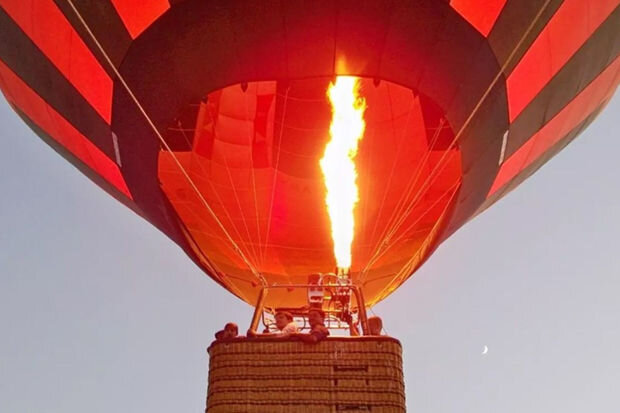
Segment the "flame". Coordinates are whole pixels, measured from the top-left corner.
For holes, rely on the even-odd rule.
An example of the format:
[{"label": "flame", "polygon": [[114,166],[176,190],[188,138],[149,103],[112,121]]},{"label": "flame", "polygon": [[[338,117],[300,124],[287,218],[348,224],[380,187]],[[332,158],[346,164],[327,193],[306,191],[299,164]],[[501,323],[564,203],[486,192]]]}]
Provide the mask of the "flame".
[{"label": "flame", "polygon": [[351,265],[351,247],[354,235],[354,209],[359,199],[357,183],[357,173],[354,160],[356,156],[359,142],[363,136],[365,128],[365,122],[363,116],[366,107],[365,100],[359,96],[359,79],[351,76],[338,76],[335,83],[331,83],[327,93],[332,107],[332,119],[329,131],[331,139],[326,146],[324,155],[320,162],[324,177],[326,189],[326,203],[331,223],[334,252],[339,272],[347,272]]}]

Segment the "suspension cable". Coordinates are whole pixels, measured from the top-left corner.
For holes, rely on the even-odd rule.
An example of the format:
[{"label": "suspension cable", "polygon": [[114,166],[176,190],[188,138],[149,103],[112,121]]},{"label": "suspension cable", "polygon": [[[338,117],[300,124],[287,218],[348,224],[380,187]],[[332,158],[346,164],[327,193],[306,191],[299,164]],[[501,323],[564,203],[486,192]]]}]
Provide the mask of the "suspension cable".
[{"label": "suspension cable", "polygon": [[263,286],[267,285],[266,279],[261,275],[251,263],[220,221],[213,210],[187,172],[144,109],[135,95],[110,58],[73,2],[73,0],[67,0],[72,9],[94,42],[121,83],[147,122],[150,127],[157,136],[161,143],[171,155],[172,158],[185,178],[196,193],[201,202],[214,219],[232,245],[233,249],[242,259],[256,278],[260,281]]},{"label": "suspension cable", "polygon": [[[455,145],[478,111],[512,60],[514,56],[533,28],[538,21],[549,4],[552,0],[546,0],[532,20],[519,40],[500,68],[498,72],[476,104],[463,124],[455,135],[449,146],[444,152],[423,183],[413,200],[415,204],[421,197],[419,196],[426,188],[429,184],[432,184],[439,174],[437,171],[440,168],[439,172],[443,171],[446,165],[444,165],[446,156]],[[385,236],[377,246],[389,247],[389,245],[385,245]]]}]

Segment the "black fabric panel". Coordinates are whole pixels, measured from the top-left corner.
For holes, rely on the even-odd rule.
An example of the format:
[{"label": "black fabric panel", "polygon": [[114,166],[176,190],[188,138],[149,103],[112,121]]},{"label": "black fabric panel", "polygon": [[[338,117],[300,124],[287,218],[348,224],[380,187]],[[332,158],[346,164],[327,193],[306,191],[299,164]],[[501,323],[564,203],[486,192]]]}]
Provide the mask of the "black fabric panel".
[{"label": "black fabric panel", "polygon": [[0,59],[32,89],[61,115],[111,159],[116,159],[109,125],[63,75],[57,69],[7,14],[0,7]]},{"label": "black fabric panel", "polygon": [[[283,10],[285,2],[278,0],[263,0],[258,2],[231,2],[227,5],[229,24],[232,29],[234,40],[233,50],[238,51],[237,56],[245,58],[243,66],[247,69],[246,80],[262,78],[265,71],[278,74],[277,78],[285,78],[287,71],[287,49],[277,44],[285,34],[285,20]],[[265,39],[261,44],[253,39]],[[266,60],[265,56],[270,56]]]},{"label": "black fabric panel", "polygon": [[[209,3],[187,0],[173,8],[133,43],[122,67],[123,75],[158,126],[168,127],[171,113],[176,113],[189,101],[197,101],[207,93],[228,85],[254,80],[283,80],[288,77],[298,79],[316,76],[333,76],[333,48],[329,45],[330,53],[318,52],[310,56],[290,56],[293,39],[302,39],[310,24],[323,25],[317,16],[323,16],[328,20],[327,26],[315,30],[328,42],[331,24],[325,8],[310,13],[306,22],[300,22],[305,13],[288,11],[286,16],[279,15],[279,9],[255,6],[253,2],[235,2],[234,6],[222,1]],[[439,103],[452,104],[464,78],[456,75],[475,64],[482,66],[494,64],[491,53],[479,54],[484,46],[483,38],[473,29],[448,5],[429,0],[417,0],[414,4],[396,4],[382,56],[376,50],[373,59],[382,58],[379,74],[366,67],[359,75],[372,77],[376,76],[415,89],[419,79],[429,90],[419,90]],[[354,42],[347,41],[338,47],[345,54],[356,55]],[[490,85],[490,80],[473,77],[481,90]],[[464,119],[472,108],[463,106],[460,118]],[[295,22],[284,30],[282,21]],[[172,84],[169,80],[172,75],[176,81]],[[285,2],[287,8],[292,7],[289,2]],[[248,7],[245,15],[239,14]]]},{"label": "black fabric panel", "polygon": [[502,187],[486,200],[476,213],[476,215],[482,212],[516,188],[541,168],[545,164],[562,150],[578,136],[591,124],[604,108],[608,102],[605,102],[589,115],[583,121],[557,142],[542,155],[517,175],[507,184]]},{"label": "black fabric panel", "polygon": [[[398,79],[407,79],[406,86],[414,90],[419,90],[419,84],[425,70],[433,70],[428,66],[433,64],[434,51],[446,25],[450,24],[462,18],[448,5],[431,1],[416,0],[412,1],[395,1],[382,51],[379,73],[380,77],[398,84]],[[437,102],[450,100],[445,97],[425,92],[430,97]],[[457,47],[469,48],[457,39]]]},{"label": "black fabric panel", "polygon": [[[491,50],[481,35],[447,4],[419,0],[412,2],[400,2],[395,4],[389,31],[384,49],[379,77],[411,88],[429,97],[443,109],[453,131],[457,132],[470,115],[499,72],[499,67]],[[500,78],[496,86],[504,90],[504,82]],[[497,101],[501,108],[506,108],[506,102]],[[508,117],[504,116],[504,123]]]},{"label": "black fabric panel", "polygon": [[511,126],[505,156],[507,158],[517,151],[525,142],[546,124],[574,99],[601,73],[620,55],[620,7],[618,7],[567,63],[521,113],[513,122]]},{"label": "black fabric panel", "polygon": [[500,66],[504,65],[511,54],[516,49],[514,55],[506,67],[504,74],[508,76],[555,13],[564,0],[551,0],[544,9],[540,16],[528,34],[517,49],[517,45],[547,0],[508,0],[501,12],[492,30],[488,36],[488,40],[497,57]]},{"label": "black fabric panel", "polygon": [[[336,56],[342,56],[348,74],[369,73],[378,73],[380,66],[390,21],[393,13],[395,0],[369,1],[345,0],[337,3],[336,37]],[[340,62],[336,62],[336,71],[338,71]]]},{"label": "black fabric panel", "polygon": [[[485,67],[493,67],[495,63],[494,55],[488,51],[485,56],[479,55],[480,49],[488,49],[488,45],[480,33],[476,30],[455,11],[449,5],[442,6],[448,8],[446,17],[447,23],[443,26],[427,59],[419,83],[418,90],[430,97],[445,110],[452,126],[453,130],[458,130],[472,109],[471,105],[466,105],[460,101],[455,106],[453,102],[456,95],[466,81],[480,95],[490,86],[491,80],[477,74],[473,76],[467,76],[470,72],[472,66]],[[495,75],[499,70],[494,70]]]},{"label": "black fabric panel", "polygon": [[498,82],[491,91],[478,110],[467,127],[463,132],[459,141],[462,157],[463,178],[454,212],[446,232],[442,236],[442,240],[446,238],[467,222],[484,201],[498,171],[499,167],[498,162],[501,150],[502,136],[508,126],[508,114],[506,104],[506,93],[504,82]]},{"label": "black fabric panel", "polygon": [[143,216],[141,211],[134,202],[112,185],[60,144],[45,131],[36,124],[25,114],[18,108],[13,106],[13,108],[20,117],[27,125],[39,138],[53,149],[57,153],[79,170],[79,171],[114,198],[132,210],[138,215]]},{"label": "black fabric panel", "polygon": [[[285,77],[285,64],[273,64],[281,54],[282,47],[271,46],[262,50],[251,45],[239,47],[231,20],[230,2],[220,1],[209,2],[188,0],[177,5],[162,16],[146,31],[133,42],[121,68],[122,75],[159,129],[164,131],[171,123],[171,118],[181,111],[188,103],[202,100],[208,93],[225,86],[255,80],[253,76],[257,69],[253,67],[258,52],[268,56],[269,67],[279,69],[278,75]],[[273,36],[273,31],[257,31],[255,39],[248,39],[257,43],[262,40],[261,33],[269,38]],[[256,22],[249,28],[258,27],[263,15],[256,14]],[[255,7],[252,12],[259,13]],[[115,108],[115,116],[119,113]]]},{"label": "black fabric panel", "polygon": [[115,102],[118,106],[123,108],[123,116],[116,116],[113,122],[113,129],[118,137],[120,157],[123,161],[122,172],[134,200],[141,208],[148,220],[175,240],[179,239],[174,221],[164,206],[165,198],[160,188],[156,173],[160,143],[158,137],[150,127],[128,94],[122,86],[118,86],[115,96]]},{"label": "black fabric panel", "polygon": [[284,18],[288,73],[290,76],[303,71],[304,77],[323,76],[334,71],[335,61],[335,41],[337,10],[336,2],[320,2],[300,0],[283,1],[282,13]]},{"label": "black fabric panel", "polygon": [[[116,67],[119,67],[127,51],[132,40],[117,12],[110,0],[81,0],[72,2],[110,59]],[[54,0],[55,3],[75,29],[104,69],[114,79],[114,74],[106,60],[78,17],[67,0]]]},{"label": "black fabric panel", "polygon": [[[333,78],[335,50],[345,56],[353,56],[358,75],[384,79],[418,91],[449,109],[448,120],[454,131],[458,130],[471,113],[499,70],[493,54],[482,36],[446,3],[433,0],[394,0],[392,13],[386,10],[379,18],[389,21],[381,48],[367,47],[363,53],[349,33],[340,39],[337,24],[344,11],[357,15],[343,17],[343,28],[372,17],[365,14],[377,6],[372,1],[360,2],[356,8],[350,1],[316,3],[269,0],[265,2],[243,1],[236,2],[188,0],[174,6],[132,43],[120,70],[152,121],[163,132],[169,127],[175,116],[189,102],[198,101],[208,93],[229,85],[256,80],[277,80],[285,84],[287,79],[303,79],[313,77]],[[504,82],[500,80],[462,135],[461,150],[466,155],[463,188],[456,212],[460,218],[451,225],[459,227],[483,201],[496,173],[502,135],[507,127],[507,114]],[[146,121],[136,114],[134,103],[115,92],[113,127],[118,136],[124,165],[123,172],[136,201],[164,232],[171,230],[167,222],[175,212],[163,205],[163,197],[157,178],[157,155],[160,147],[153,132],[145,128]],[[382,31],[371,25],[360,30],[360,40]],[[490,154],[475,162],[471,161],[483,151]],[[301,43],[324,42],[317,45]]]},{"label": "black fabric panel", "polygon": [[[420,92],[428,95],[444,108],[447,118],[455,134],[459,133],[457,145],[461,152],[462,170],[462,183],[456,199],[451,219],[446,225],[446,234],[452,233],[466,222],[484,200],[498,169],[497,161],[501,148],[501,138],[509,126],[505,82],[503,76],[493,83],[500,72],[500,68],[490,47],[483,37],[458,15],[458,19],[450,19],[438,37],[431,56],[437,56],[427,64],[419,86]],[[447,235],[441,235],[440,239],[445,239]]]},{"label": "black fabric panel", "polygon": [[[483,108],[478,106],[483,99],[493,99],[491,95],[491,89],[501,88],[502,92],[506,96],[504,76],[497,77],[500,72],[500,68],[496,62],[492,51],[485,41],[477,50],[472,50],[468,61],[459,66],[457,70],[462,73],[456,94],[446,109],[446,114],[456,134],[472,115],[479,116]],[[501,110],[506,109],[506,114],[501,113],[502,121],[506,125],[505,130],[508,126],[507,100],[497,102]],[[475,139],[482,141],[494,140],[498,137],[487,135],[479,136]],[[465,141],[464,137],[459,137],[459,143]]]}]

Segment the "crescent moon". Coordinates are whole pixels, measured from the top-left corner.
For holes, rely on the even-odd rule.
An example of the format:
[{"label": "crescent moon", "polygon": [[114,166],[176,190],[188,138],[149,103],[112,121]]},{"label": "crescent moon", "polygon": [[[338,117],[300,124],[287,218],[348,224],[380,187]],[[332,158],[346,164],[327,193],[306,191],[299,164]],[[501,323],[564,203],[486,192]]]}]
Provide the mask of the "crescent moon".
[{"label": "crescent moon", "polygon": [[485,345],[482,353],[480,354],[484,355],[488,353],[488,347]]}]

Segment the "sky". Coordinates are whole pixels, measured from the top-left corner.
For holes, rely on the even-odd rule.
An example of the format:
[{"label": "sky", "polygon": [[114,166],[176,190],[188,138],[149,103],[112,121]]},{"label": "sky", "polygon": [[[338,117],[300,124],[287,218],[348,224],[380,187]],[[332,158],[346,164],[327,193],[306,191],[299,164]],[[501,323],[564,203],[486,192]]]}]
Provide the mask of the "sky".
[{"label": "sky", "polygon": [[[383,318],[386,331],[403,343],[407,404],[410,412],[615,412],[620,404],[620,299],[620,264],[617,238],[620,233],[620,170],[617,159],[620,148],[620,95],[616,95],[598,119],[576,140],[516,190],[454,234],[411,279],[372,311]],[[196,267],[179,248],[156,229],[99,189],[31,132],[0,97],[0,194],[0,412],[19,413],[200,412],[204,411],[208,368],[206,350],[214,332],[230,320],[247,329],[253,309],[218,286]]]}]

